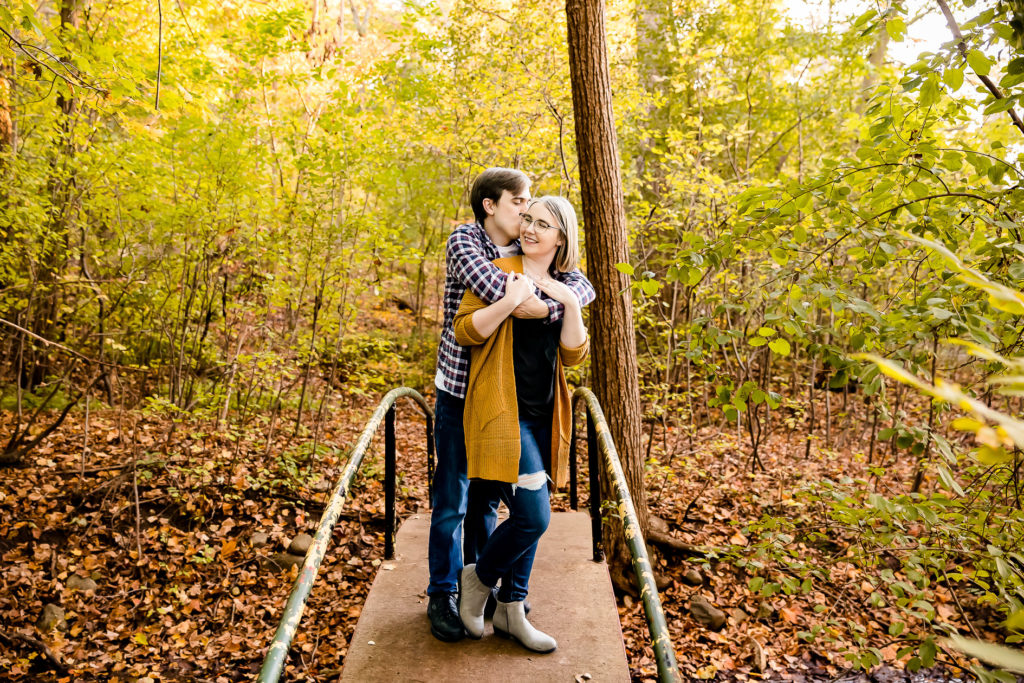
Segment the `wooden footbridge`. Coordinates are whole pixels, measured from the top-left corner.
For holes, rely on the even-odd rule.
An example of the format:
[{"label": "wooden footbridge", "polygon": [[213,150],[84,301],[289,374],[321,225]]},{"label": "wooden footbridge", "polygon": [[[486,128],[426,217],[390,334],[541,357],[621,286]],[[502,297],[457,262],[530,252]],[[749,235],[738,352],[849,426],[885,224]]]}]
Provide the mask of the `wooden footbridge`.
[{"label": "wooden footbridge", "polygon": [[531,579],[531,622],[557,639],[559,649],[547,655],[531,653],[514,642],[495,637],[489,624],[482,639],[443,644],[430,635],[426,609],[428,515],[415,515],[404,522],[395,539],[395,402],[404,396],[417,402],[426,417],[428,479],[433,473],[432,411],[423,397],[410,388],[389,391],[367,423],[338,482],[298,576],[259,675],[259,682],[278,682],[332,532],[367,449],[382,420],[385,424],[385,559],[376,576],[352,638],[344,663],[342,680],[357,683],[392,681],[629,681],[629,672],[611,583],[601,549],[601,501],[598,473],[602,466],[610,476],[614,490],[606,493],[622,516],[637,582],[646,614],[661,681],[680,681],[679,672],[647,553],[611,435],[597,399],[587,388],[575,390],[573,415],[581,402],[586,406],[590,487],[590,514],[578,511],[575,428],[570,459],[570,500],[573,512],[555,513],[540,544]]}]

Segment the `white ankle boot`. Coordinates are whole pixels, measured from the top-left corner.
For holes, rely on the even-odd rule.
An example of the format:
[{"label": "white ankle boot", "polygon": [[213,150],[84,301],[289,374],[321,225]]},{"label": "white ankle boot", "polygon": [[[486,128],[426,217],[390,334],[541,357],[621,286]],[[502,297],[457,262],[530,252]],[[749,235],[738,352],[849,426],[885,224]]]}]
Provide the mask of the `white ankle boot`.
[{"label": "white ankle boot", "polygon": [[558,647],[555,639],[533,627],[526,618],[523,601],[506,603],[498,601],[496,610],[493,617],[492,624],[496,634],[506,637],[512,637],[529,650],[544,654],[552,652]]},{"label": "white ankle boot", "polygon": [[475,564],[468,564],[461,570],[460,579],[459,615],[468,636],[475,639],[481,639],[484,629],[484,611],[487,598],[492,590],[480,581],[475,570]]}]

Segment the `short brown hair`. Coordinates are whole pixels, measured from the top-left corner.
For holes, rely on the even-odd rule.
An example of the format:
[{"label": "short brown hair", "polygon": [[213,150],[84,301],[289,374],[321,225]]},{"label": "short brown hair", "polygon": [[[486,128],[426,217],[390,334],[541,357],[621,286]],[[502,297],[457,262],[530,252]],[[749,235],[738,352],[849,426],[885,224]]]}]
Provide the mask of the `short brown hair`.
[{"label": "short brown hair", "polygon": [[484,198],[497,202],[505,190],[513,194],[517,194],[530,187],[530,180],[523,172],[515,169],[500,167],[491,167],[479,174],[473,184],[470,196],[470,202],[477,222],[483,225],[487,215],[483,205]]}]

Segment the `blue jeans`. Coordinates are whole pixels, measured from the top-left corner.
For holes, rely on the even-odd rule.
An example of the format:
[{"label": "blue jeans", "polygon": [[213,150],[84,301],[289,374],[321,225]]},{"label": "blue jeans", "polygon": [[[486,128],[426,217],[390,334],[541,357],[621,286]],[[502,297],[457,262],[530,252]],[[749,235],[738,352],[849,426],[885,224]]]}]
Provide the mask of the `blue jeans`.
[{"label": "blue jeans", "polygon": [[497,513],[502,497],[498,482],[476,479],[471,479],[469,483],[467,506],[464,525],[463,544],[463,564],[472,564],[477,562],[490,536],[494,531],[497,524]]},{"label": "blue jeans", "polygon": [[[548,485],[545,481],[536,489],[505,483],[493,483],[502,490],[504,500],[509,508],[510,516],[491,534],[477,562],[476,573],[483,584],[494,587],[502,579],[497,598],[503,602],[515,602],[524,600],[528,594],[529,580],[539,540],[548,527],[551,513]],[[551,444],[551,418],[537,420],[520,419],[521,450],[519,464],[519,476],[544,472]]]},{"label": "blue jeans", "polygon": [[463,420],[465,400],[438,388],[435,406],[435,439],[437,463],[434,474],[432,508],[428,545],[429,582],[427,594],[458,591],[457,576],[463,565],[462,548],[463,522],[467,515],[467,504],[473,510],[465,525],[466,547],[473,550],[474,561],[477,548],[482,546],[496,522],[497,499],[489,499],[489,487],[469,487]]}]

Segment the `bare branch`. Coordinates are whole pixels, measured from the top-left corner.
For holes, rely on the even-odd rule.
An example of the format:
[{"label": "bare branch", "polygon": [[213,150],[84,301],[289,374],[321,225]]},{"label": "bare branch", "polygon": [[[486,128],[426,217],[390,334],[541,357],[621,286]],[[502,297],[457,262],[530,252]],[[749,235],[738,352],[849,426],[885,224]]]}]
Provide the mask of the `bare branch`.
[{"label": "bare branch", "polygon": [[156,87],[154,108],[159,111],[160,105],[160,91],[162,68],[162,49],[163,23],[162,0],[157,0],[158,14],[158,46],[156,82]]},{"label": "bare branch", "polygon": [[[965,41],[957,23],[950,10],[945,0],[936,0],[954,37],[958,41],[957,47],[962,57],[966,59],[968,53]],[[988,76],[979,74],[975,73],[993,96],[997,100],[1005,98],[998,87]],[[1024,134],[1024,121],[1022,121],[1013,106],[1007,111],[1014,124]]]},{"label": "bare branch", "polygon": [[[43,48],[21,42],[1,26],[0,33],[4,36],[33,62],[46,69],[73,87],[81,87],[92,90],[101,94],[106,94],[105,90],[90,84],[83,80],[82,76],[57,57]],[[29,49],[42,53],[58,64],[72,76],[70,78],[54,69],[49,63],[38,58]]]},{"label": "bare branch", "polygon": [[18,632],[8,632],[0,628],[0,640],[12,645],[19,642],[33,648],[58,672],[64,674],[68,673],[68,667],[47,645],[38,639]]},{"label": "bare branch", "polygon": [[74,357],[89,363],[107,367],[115,368],[122,370],[138,372],[148,370],[145,368],[140,368],[120,365],[118,364],[91,358],[87,356],[56,342],[47,339],[5,319],[0,318],[0,325],[4,325],[40,342],[47,346],[51,346],[57,348]]}]

